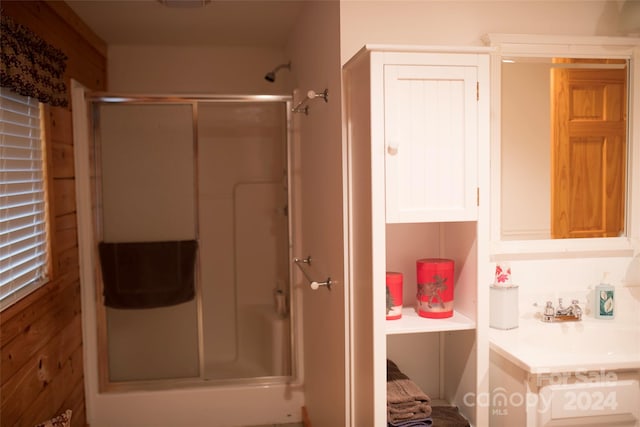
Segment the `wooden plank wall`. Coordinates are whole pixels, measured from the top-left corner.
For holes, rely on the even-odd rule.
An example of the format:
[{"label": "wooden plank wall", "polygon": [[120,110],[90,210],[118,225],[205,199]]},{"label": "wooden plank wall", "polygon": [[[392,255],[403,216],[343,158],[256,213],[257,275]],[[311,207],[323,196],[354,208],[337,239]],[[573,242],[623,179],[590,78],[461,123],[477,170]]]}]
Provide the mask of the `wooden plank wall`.
[{"label": "wooden plank wall", "polygon": [[[0,313],[0,426],[31,426],[59,414],[68,408],[73,410],[72,427],[86,425],[84,388],[80,290],[77,237],[72,122],[70,108],[53,107],[47,109],[45,128],[48,132],[47,145],[50,163],[51,240],[52,248],[52,280],[45,286]],[[105,44],[61,1],[3,1],[2,3],[2,12],[30,29],[51,44],[64,51],[68,57],[66,79],[73,78],[92,90],[106,91],[107,48]]]}]

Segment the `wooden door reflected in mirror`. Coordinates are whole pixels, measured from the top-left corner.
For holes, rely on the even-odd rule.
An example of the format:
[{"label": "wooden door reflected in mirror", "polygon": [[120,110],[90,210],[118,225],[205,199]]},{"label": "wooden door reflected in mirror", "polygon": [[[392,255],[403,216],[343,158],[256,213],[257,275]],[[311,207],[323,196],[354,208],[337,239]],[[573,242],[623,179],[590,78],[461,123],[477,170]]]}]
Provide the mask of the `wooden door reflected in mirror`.
[{"label": "wooden door reflected in mirror", "polygon": [[517,57],[512,59],[503,57],[501,71],[501,240],[522,240],[594,237],[612,237],[625,235],[625,223],[627,160],[627,113],[628,61],[624,59],[585,59],[538,57]]},{"label": "wooden door reflected in mirror", "polygon": [[551,75],[551,238],[614,237],[624,234],[626,147],[627,120],[626,83],[627,69],[625,60],[580,60],[564,58],[554,58]]}]

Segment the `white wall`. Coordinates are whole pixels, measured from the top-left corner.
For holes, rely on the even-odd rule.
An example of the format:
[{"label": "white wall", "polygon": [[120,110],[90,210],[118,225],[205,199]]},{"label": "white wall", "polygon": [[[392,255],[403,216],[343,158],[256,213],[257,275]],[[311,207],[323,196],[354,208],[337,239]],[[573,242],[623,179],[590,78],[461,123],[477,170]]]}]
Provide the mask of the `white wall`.
[{"label": "white wall", "polygon": [[546,301],[552,301],[555,307],[558,303],[558,298],[562,298],[564,306],[570,304],[572,299],[578,299],[580,303],[585,309],[584,314],[589,317],[593,317],[594,291],[595,286],[603,282],[613,284],[616,288],[615,322],[626,323],[640,323],[640,287],[624,287],[624,280],[631,261],[626,257],[607,257],[603,258],[593,257],[594,258],[517,261],[510,261],[513,282],[519,285],[519,314],[522,319],[531,319],[537,313],[542,311]]}]

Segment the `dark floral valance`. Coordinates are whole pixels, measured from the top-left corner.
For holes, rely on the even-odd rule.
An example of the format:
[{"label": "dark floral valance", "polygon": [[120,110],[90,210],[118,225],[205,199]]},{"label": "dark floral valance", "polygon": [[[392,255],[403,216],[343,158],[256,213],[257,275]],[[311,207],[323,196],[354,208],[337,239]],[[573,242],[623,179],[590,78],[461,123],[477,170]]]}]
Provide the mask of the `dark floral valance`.
[{"label": "dark floral valance", "polygon": [[54,106],[68,106],[67,90],[64,78],[67,57],[63,52],[47,43],[26,27],[17,23],[0,11],[1,17],[0,86],[8,88],[21,95],[35,98],[44,103]]}]

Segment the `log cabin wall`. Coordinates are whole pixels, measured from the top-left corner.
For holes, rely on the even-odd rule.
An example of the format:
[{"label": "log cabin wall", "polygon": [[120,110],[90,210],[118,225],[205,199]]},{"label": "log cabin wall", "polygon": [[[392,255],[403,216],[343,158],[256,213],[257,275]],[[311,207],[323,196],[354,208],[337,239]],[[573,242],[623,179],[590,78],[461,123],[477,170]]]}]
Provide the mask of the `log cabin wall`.
[{"label": "log cabin wall", "polygon": [[[86,425],[84,389],[79,260],[77,237],[72,122],[72,106],[66,107],[48,107],[45,121],[50,177],[49,189],[52,275],[49,283],[0,313],[0,426],[32,426],[69,409],[73,410],[72,427]],[[69,87],[71,77],[92,90],[106,91],[107,47],[62,1],[5,1],[1,3],[2,13],[12,17],[14,21],[28,27],[46,41],[64,52],[68,58],[65,78]]]}]

